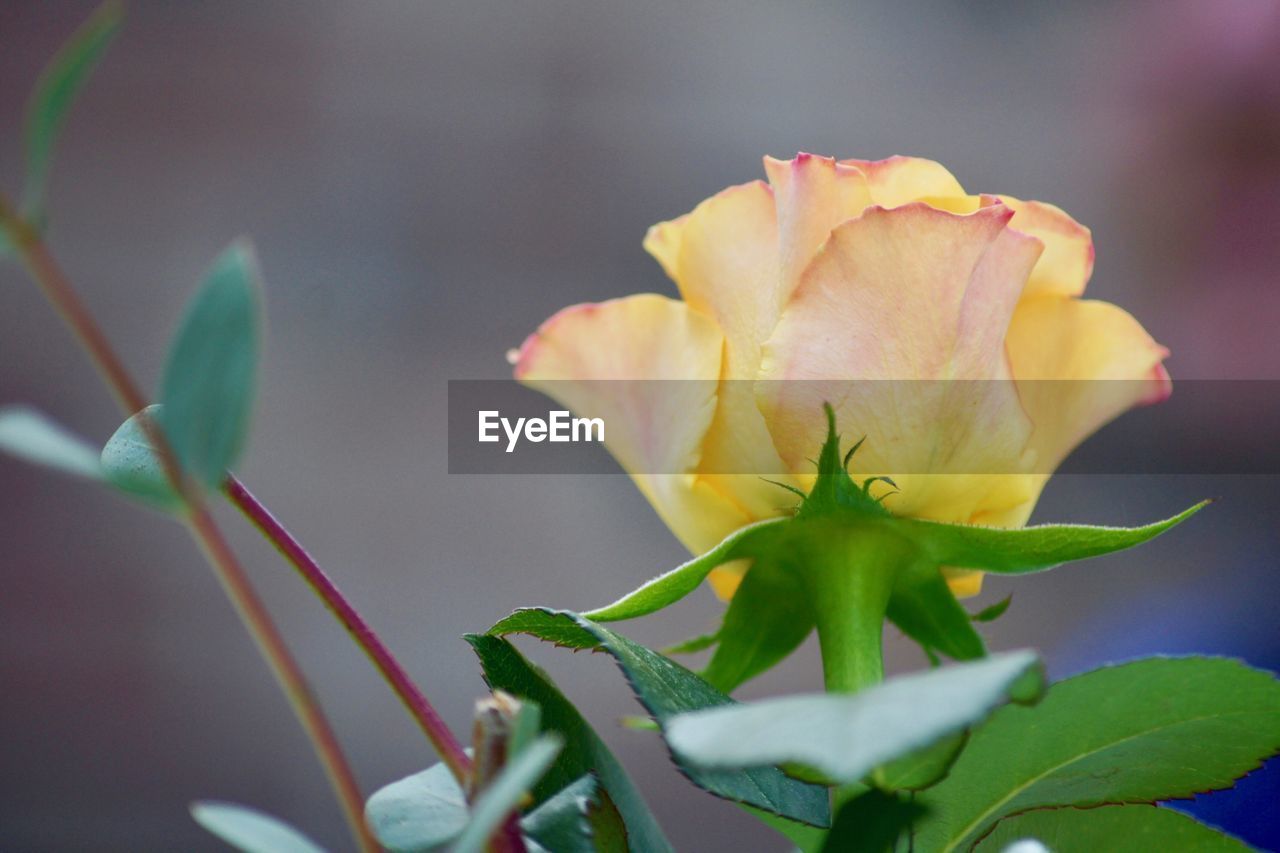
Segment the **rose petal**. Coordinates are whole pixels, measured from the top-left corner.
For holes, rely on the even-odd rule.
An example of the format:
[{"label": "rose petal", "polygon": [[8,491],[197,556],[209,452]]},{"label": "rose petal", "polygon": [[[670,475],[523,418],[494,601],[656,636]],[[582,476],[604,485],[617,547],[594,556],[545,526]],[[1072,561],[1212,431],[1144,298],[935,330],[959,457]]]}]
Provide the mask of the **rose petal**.
[{"label": "rose petal", "polygon": [[[515,371],[516,379],[543,392],[582,417],[601,417],[606,424],[605,444],[669,527],[686,546],[698,553],[714,545],[729,533],[752,520],[695,473],[704,439],[715,409],[724,337],[713,321],[678,301],[648,293],[600,303],[571,306],[551,317],[522,345]],[[663,382],[622,380],[681,380]]]},{"label": "rose petal", "polygon": [[[947,473],[1016,470],[1030,427],[1009,377],[1003,346],[1004,334],[1025,280],[1039,253],[1039,242],[1004,227],[1012,212],[995,205],[961,217],[919,203],[888,211],[877,207],[836,229],[803,278],[766,347],[761,378],[759,401],[783,461],[795,470],[803,470],[823,437],[822,401],[832,402],[845,434],[868,439],[852,464],[859,473],[894,476],[902,490],[888,503],[899,513],[963,522],[981,507],[992,486],[973,477]],[[824,383],[805,380],[855,380],[894,380],[893,382]],[[1007,380],[975,383],[915,381],[964,379]]]},{"label": "rose petal", "polygon": [[[953,175],[939,163],[924,158],[895,156],[883,160],[871,161],[852,159],[840,160],[841,164],[855,167],[865,175],[872,203],[887,208],[893,208],[918,200],[927,200],[932,206],[952,210],[952,205],[969,206],[971,199]],[[971,212],[963,209],[957,209],[953,212]]]},{"label": "rose petal", "polygon": [[1041,202],[1020,200],[1002,195],[1001,200],[1016,212],[1009,226],[1044,242],[1045,249],[1029,279],[1024,297],[1051,293],[1068,296],[1078,296],[1082,294],[1092,273],[1094,261],[1094,249],[1090,230],[1076,221],[1056,206]]},{"label": "rose petal", "polygon": [[1048,475],[1082,440],[1132,406],[1163,400],[1170,392],[1171,382],[1161,363],[1168,354],[1129,313],[1109,303],[1048,295],[1025,300],[1018,306],[1009,329],[1007,347],[1021,398],[1034,426],[1030,444],[1037,453],[1037,470]]},{"label": "rose petal", "polygon": [[859,215],[872,203],[865,176],[858,168],[837,163],[834,159],[801,153],[789,162],[766,156],[763,163],[776,200],[779,238],[779,306],[785,304],[803,272],[835,226]]}]

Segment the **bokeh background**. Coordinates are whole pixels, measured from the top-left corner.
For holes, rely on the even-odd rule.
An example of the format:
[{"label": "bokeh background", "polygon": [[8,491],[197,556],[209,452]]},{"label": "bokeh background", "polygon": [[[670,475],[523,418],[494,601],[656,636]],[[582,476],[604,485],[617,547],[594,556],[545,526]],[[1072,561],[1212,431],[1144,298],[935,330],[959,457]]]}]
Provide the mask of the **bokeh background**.
[{"label": "bokeh background", "polygon": [[[624,477],[449,477],[444,443],[446,380],[507,376],[503,353],[561,305],[647,290],[674,291],[639,245],[647,225],[683,212],[723,186],[761,176],[759,157],[804,151],[871,158],[911,152],[944,161],[968,188],[1054,201],[1093,228],[1099,257],[1090,293],[1129,308],[1170,350],[1174,378],[1280,379],[1280,5],[1271,0],[1106,3],[890,2],[779,4],[760,2],[442,2],[130,3],[127,25],[69,120],[52,179],[52,245],[134,370],[154,388],[171,328],[202,269],[232,237],[251,234],[265,265],[271,329],[253,442],[241,474],[317,555],[405,661],[459,732],[483,686],[461,636],[526,603],[584,607],[604,602],[686,556]],[[178,525],[90,487],[0,458],[0,846],[6,850],[218,850],[186,816],[187,802],[205,796],[251,803],[288,819],[337,850],[348,844],[323,776],[289,710],[211,576]],[[1280,496],[1275,477],[1077,477],[1056,478],[1037,511],[1037,519],[1134,523],[1165,516],[1208,494],[1222,500],[1183,529],[1142,549],[1030,579],[990,582],[979,605],[1016,593],[1009,615],[985,630],[995,648],[1040,647],[1056,676],[1144,652],[1217,652],[1280,668],[1277,616]],[[404,712],[312,595],[240,520],[224,512],[227,526],[325,702],[368,791],[434,760]],[[732,806],[693,789],[673,771],[653,736],[617,725],[637,708],[608,660],[522,644],[582,705],[640,784],[680,850],[784,850],[784,844]],[[29,401],[98,441],[118,424],[112,401],[19,267],[0,265],[0,402]],[[10,192],[20,184],[19,114],[36,72],[92,4],[5,0],[0,9],[0,176]],[[1194,807],[1261,846],[1278,847],[1276,767]],[[656,644],[707,630],[721,606],[706,591],[627,630]],[[819,686],[813,645],[744,691],[748,697]],[[1206,459],[1257,426],[1225,412],[1186,452]],[[917,666],[918,654],[893,635],[891,665]]]}]

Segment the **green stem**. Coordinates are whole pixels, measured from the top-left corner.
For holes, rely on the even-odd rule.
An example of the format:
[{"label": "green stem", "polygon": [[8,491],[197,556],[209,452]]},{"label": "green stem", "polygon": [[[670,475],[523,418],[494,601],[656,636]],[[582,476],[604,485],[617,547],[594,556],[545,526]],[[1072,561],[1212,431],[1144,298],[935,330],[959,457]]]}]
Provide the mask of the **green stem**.
[{"label": "green stem", "polygon": [[882,639],[884,618],[896,574],[905,557],[905,545],[895,537],[870,526],[843,526],[817,531],[803,551],[802,575],[814,615],[822,658],[825,687],[829,693],[852,693],[882,681],[884,676]]},{"label": "green stem", "polygon": [[[821,651],[825,688],[828,693],[853,693],[884,681],[883,624],[897,573],[909,558],[909,546],[897,537],[873,525],[817,525],[802,541],[799,569],[813,613]],[[860,783],[833,789],[833,809],[867,790]]]}]

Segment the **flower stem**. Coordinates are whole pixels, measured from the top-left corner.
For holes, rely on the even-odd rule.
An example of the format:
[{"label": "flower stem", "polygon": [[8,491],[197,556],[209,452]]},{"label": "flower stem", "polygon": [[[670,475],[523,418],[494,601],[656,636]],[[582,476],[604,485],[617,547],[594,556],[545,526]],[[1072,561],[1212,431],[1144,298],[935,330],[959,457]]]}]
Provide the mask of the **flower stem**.
[{"label": "flower stem", "polygon": [[[336,736],[305,678],[243,568],[197,494],[191,494],[163,435],[157,435],[154,441],[168,476],[189,507],[183,519],[277,680],[308,735],[335,792],[359,850],[371,853],[379,849],[363,819],[363,798]],[[127,417],[144,408],[148,403],[81,299],[35,230],[18,216],[6,197],[0,194],[0,228],[7,232],[31,275],[86,350]]]},{"label": "flower stem", "polygon": [[352,605],[304,547],[234,475],[228,474],[224,489],[229,499],[280,552],[296,569],[364,651],[402,701],[459,783],[465,788],[469,784],[472,762],[436,710],[373,629]]},{"label": "flower stem", "polygon": [[883,680],[883,622],[903,547],[897,539],[873,528],[860,526],[855,528],[833,528],[815,532],[803,552],[802,578],[813,610],[822,658],[825,687],[829,693],[853,693]]}]

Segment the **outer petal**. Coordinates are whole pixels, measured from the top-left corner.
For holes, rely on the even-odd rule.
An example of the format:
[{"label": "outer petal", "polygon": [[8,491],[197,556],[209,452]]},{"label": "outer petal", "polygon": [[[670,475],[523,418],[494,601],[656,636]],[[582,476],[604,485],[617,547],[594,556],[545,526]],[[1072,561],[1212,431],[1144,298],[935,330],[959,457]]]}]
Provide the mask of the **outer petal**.
[{"label": "outer petal", "polygon": [[[600,303],[568,307],[547,320],[522,346],[515,370],[517,379],[542,391],[581,416],[603,418],[606,426],[606,445],[673,532],[689,549],[700,552],[714,545],[728,533],[752,520],[694,473],[700,459],[701,444],[714,413],[724,338],[714,322],[677,301],[649,293]],[[663,382],[622,380],[681,380]]]},{"label": "outer petal", "polygon": [[1126,311],[1107,303],[1046,295],[1026,300],[1019,305],[1009,329],[1007,347],[1021,398],[1034,426],[1031,443],[1037,454],[1036,470],[1048,475],[1072,449],[1100,427],[1135,405],[1159,402],[1169,395],[1172,384],[1161,362],[1169,354]]},{"label": "outer petal", "polygon": [[762,181],[730,188],[705,201],[687,216],[651,228],[644,245],[657,257],[677,284],[687,305],[715,319],[727,338],[725,357],[717,409],[706,440],[700,470],[704,480],[753,519],[775,515],[782,491],[761,479],[759,475],[780,476],[783,469],[749,384],[759,369],[761,344],[775,327],[780,309],[778,290],[778,240],[773,191]]},{"label": "outer petal", "polygon": [[777,291],[777,229],[772,191],[764,182],[758,181],[726,189],[705,201],[686,216],[651,227],[643,243],[677,285],[683,298],[692,308],[715,319],[728,340],[730,361],[742,362],[729,370],[754,371],[760,345],[775,323],[779,309]]},{"label": "outer petal", "polygon": [[801,153],[788,162],[766,156],[764,166],[775,195],[778,213],[780,278],[779,305],[785,304],[803,272],[835,226],[861,214],[872,202],[865,175],[855,167],[838,163],[833,159]]},{"label": "outer petal", "polygon": [[[925,200],[937,207],[953,210],[952,204],[967,197],[961,185],[947,169],[935,161],[917,157],[895,156],[883,160],[873,161],[850,159],[839,162],[859,169],[866,177],[872,203],[888,208],[897,207],[918,200]],[[957,209],[953,212],[969,212]]]},{"label": "outer petal", "polygon": [[1044,244],[1045,250],[1033,271],[1027,285],[1026,296],[1053,294],[1077,297],[1082,294],[1092,273],[1094,262],[1094,249],[1090,231],[1056,206],[1038,201],[1024,201],[1001,195],[1000,200],[1016,212],[1009,226],[1037,238]]},{"label": "outer petal", "polygon": [[[966,521],[987,502],[998,485],[992,478],[953,472],[1017,470],[1030,428],[1011,382],[957,383],[907,380],[1010,379],[1002,343],[1024,282],[1040,253],[1039,242],[1004,227],[1012,212],[995,205],[961,217],[918,203],[888,211],[878,207],[836,229],[802,279],[765,351],[759,400],[784,462],[799,471],[822,440],[821,402],[830,400],[845,431],[868,439],[853,463],[860,474],[894,475],[903,491],[889,500],[896,512],[951,521]],[[898,380],[842,384],[798,380]]]}]

